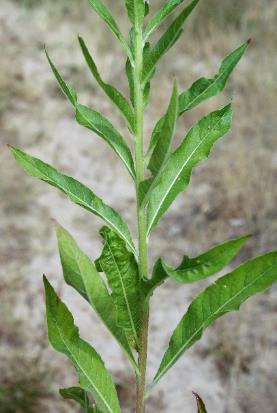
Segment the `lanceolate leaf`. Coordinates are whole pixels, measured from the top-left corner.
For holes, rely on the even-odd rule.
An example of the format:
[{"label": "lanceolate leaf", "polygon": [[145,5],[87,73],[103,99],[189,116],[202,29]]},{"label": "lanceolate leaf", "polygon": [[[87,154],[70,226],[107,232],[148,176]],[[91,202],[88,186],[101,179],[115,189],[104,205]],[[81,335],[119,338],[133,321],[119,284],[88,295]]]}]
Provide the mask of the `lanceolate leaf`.
[{"label": "lanceolate leaf", "polygon": [[145,30],[144,33],[144,40],[148,40],[147,39],[154,30],[161,24],[162,24],[169,14],[173,12],[184,0],[167,0],[163,7],[157,11],[157,12],[151,19],[147,25]]},{"label": "lanceolate leaf", "polygon": [[154,47],[147,53],[144,60],[143,79],[145,83],[148,81],[151,76],[156,65],[161,58],[174,44],[181,34],[183,25],[185,21],[196,6],[200,0],[193,0],[174,20],[166,31],[158,41]]},{"label": "lanceolate leaf", "polygon": [[66,83],[50,59],[49,54],[47,56],[53,72],[61,88],[66,96],[74,106],[76,111],[76,119],[78,123],[94,132],[104,139],[113,149],[123,162],[132,177],[135,178],[134,164],[131,152],[126,143],[121,135],[109,121],[104,116],[90,108],[77,103],[77,95],[73,88]]},{"label": "lanceolate leaf", "polygon": [[223,269],[237,254],[249,238],[249,236],[243,236],[243,237],[225,242],[214,247],[208,251],[194,258],[184,257],[181,264],[175,269],[163,263],[163,268],[168,275],[181,283],[191,283],[208,277]]},{"label": "lanceolate leaf", "polygon": [[129,18],[131,22],[134,26],[140,27],[142,24],[144,19],[145,13],[145,1],[143,0],[125,0],[125,4],[127,9]]},{"label": "lanceolate leaf", "polygon": [[119,28],[112,15],[105,5],[103,4],[101,0],[88,0],[89,3],[92,7],[97,13],[105,22],[109,27],[114,34],[118,39],[122,45],[128,56],[131,57],[130,49],[129,49],[128,45]]},{"label": "lanceolate leaf", "polygon": [[154,379],[154,383],[157,383],[164,374],[172,367],[185,351],[201,338],[203,331],[215,320],[228,312],[238,310],[243,302],[253,295],[263,291],[270,287],[277,278],[277,252],[272,252],[265,255],[253,259],[243,264],[233,271],[218,280],[201,293],[198,296],[190,305],[187,312],[183,317],[176,328],[170,340],[169,345]]},{"label": "lanceolate leaf", "polygon": [[[217,74],[212,79],[201,78],[194,82],[188,90],[179,95],[179,117],[185,112],[191,109],[210,97],[214,97],[223,90],[230,75],[246,51],[249,44],[249,41],[242,45],[226,57],[223,61]],[[164,118],[161,118],[157,123],[153,131],[149,148],[149,152],[151,153],[155,147],[158,141],[160,136]]]},{"label": "lanceolate leaf", "polygon": [[141,183],[140,188],[140,199],[142,208],[146,204],[153,189],[156,185],[165,164],[171,152],[172,141],[175,129],[178,111],[178,95],[176,82],[174,82],[172,94],[167,112],[164,118],[163,126],[160,134],[160,138],[153,152],[150,160],[148,165],[148,169],[152,172],[152,178],[149,179]]},{"label": "lanceolate leaf", "polygon": [[135,362],[131,350],[124,331],[117,325],[115,311],[115,306],[113,300],[108,291],[94,264],[90,259],[79,247],[76,242],[66,230],[60,226],[56,224],[56,230],[61,261],[65,281],[74,288],[91,304],[95,311],[109,330],[117,340],[121,346],[126,352],[134,366]]},{"label": "lanceolate leaf", "polygon": [[207,411],[205,405],[203,401],[197,393],[193,392],[194,395],[196,399],[197,403],[197,413],[207,413]]},{"label": "lanceolate leaf", "polygon": [[57,69],[50,58],[50,57],[47,51],[45,49],[46,56],[47,58],[54,75],[55,76],[58,83],[66,97],[67,97],[74,107],[76,105],[77,101],[77,96],[76,92],[71,86],[67,84],[61,76]]},{"label": "lanceolate leaf", "polygon": [[164,268],[164,266],[161,259],[158,259],[155,264],[153,270],[152,278],[148,280],[144,281],[143,280],[142,286],[144,294],[144,296],[148,299],[150,298],[156,288],[164,283],[164,282],[168,277],[168,275]]},{"label": "lanceolate leaf", "polygon": [[134,247],[128,227],[119,214],[112,208],[107,205],[86,186],[72,177],[64,175],[50,165],[25,153],[19,149],[10,146],[10,148],[16,160],[28,174],[42,180],[64,192],[73,202],[81,206],[96,215],[100,217],[114,230],[121,236],[132,251],[135,251]]},{"label": "lanceolate leaf", "polygon": [[131,152],[123,138],[120,134],[115,128],[104,116],[99,113],[88,107],[83,105],[77,104],[76,107],[76,119],[78,123],[82,125],[96,133],[106,141],[110,145],[120,158],[128,170],[128,171],[133,178],[135,177],[134,164]]},{"label": "lanceolate leaf", "polygon": [[86,342],[80,338],[78,329],[74,324],[73,318],[69,310],[59,298],[50,284],[44,276],[44,280],[46,299],[46,305],[48,329],[48,334],[49,340],[55,350],[64,354],[72,361],[78,373],[80,386],[86,391],[91,393],[97,404],[103,413],[120,413],[121,411],[115,388],[110,375],[106,369],[103,362],[97,352]]},{"label": "lanceolate leaf", "polygon": [[126,98],[113,86],[104,82],[101,77],[94,61],[91,55],[88,50],[86,45],[83,39],[79,35],[79,41],[83,54],[91,72],[97,82],[103,90],[112,101],[117,107],[127,121],[129,129],[134,132],[134,114]]},{"label": "lanceolate leaf", "polygon": [[148,233],[155,226],[177,196],[181,192],[188,186],[193,167],[198,164],[201,160],[207,158],[214,143],[229,131],[231,124],[232,114],[231,105],[229,104],[221,110],[214,112],[203,118],[191,128],[183,142],[170,157],[160,177],[157,185],[153,190],[151,194],[148,209]]},{"label": "lanceolate leaf", "polygon": [[89,406],[86,393],[82,388],[78,387],[72,387],[68,388],[60,389],[60,393],[63,398],[76,401],[85,411],[87,413],[102,413],[95,407]]},{"label": "lanceolate leaf", "polygon": [[133,254],[127,250],[125,243],[118,235],[106,227],[103,227],[100,232],[104,242],[104,247],[101,256],[98,260],[98,264],[106,275],[110,287],[112,291],[112,296],[115,304],[117,320],[118,325],[125,330],[131,342],[138,344],[141,309],[141,303],[138,266]]}]

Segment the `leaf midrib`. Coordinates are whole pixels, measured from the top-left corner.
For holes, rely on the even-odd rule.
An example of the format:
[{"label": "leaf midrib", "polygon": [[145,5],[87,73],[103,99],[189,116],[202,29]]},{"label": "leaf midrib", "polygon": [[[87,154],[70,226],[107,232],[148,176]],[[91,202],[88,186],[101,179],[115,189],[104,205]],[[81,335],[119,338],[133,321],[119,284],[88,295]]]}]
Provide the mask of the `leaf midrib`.
[{"label": "leaf midrib", "polygon": [[220,307],[210,316],[201,325],[193,334],[184,344],[171,360],[155,379],[153,382],[153,384],[157,383],[162,376],[166,373],[171,366],[178,358],[183,351],[183,350],[194,338],[199,333],[203,330],[208,321],[213,318],[213,316],[221,312],[224,308],[226,306],[229,304],[241,294],[245,291],[244,290],[250,287],[254,284],[269,271],[271,271],[277,264],[274,264],[268,268],[251,282],[245,286],[237,293],[228,300]]}]

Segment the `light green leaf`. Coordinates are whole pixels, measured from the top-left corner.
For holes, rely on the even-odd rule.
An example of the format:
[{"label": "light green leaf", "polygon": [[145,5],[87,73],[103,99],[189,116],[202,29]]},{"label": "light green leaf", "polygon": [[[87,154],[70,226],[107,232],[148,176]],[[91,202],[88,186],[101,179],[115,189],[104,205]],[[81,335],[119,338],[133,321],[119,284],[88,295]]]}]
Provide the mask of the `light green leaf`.
[{"label": "light green leaf", "polygon": [[[236,66],[244,54],[248,47],[249,41],[242,45],[226,57],[223,61],[217,74],[212,79],[201,78],[194,82],[188,90],[179,95],[179,116],[196,106],[208,98],[213,97],[220,93],[224,88],[228,79]],[[162,117],[157,123],[154,128],[152,134],[148,152],[151,153],[155,147],[158,141],[160,136],[164,118]]]},{"label": "light green leaf", "polygon": [[112,148],[120,158],[126,167],[133,179],[135,176],[134,164],[131,152],[123,138],[120,134],[110,122],[102,115],[98,112],[86,106],[77,103],[76,108],[76,119],[79,124],[91,130],[97,134],[105,140]]},{"label": "light green leaf", "polygon": [[74,321],[71,313],[57,295],[45,276],[44,280],[46,299],[46,306],[48,330],[48,334],[49,340],[55,350],[68,356],[74,365],[78,373],[80,386],[86,391],[91,393],[97,404],[103,413],[120,413],[121,411],[118,400],[116,390],[111,377],[106,369],[102,360],[96,351],[86,342],[80,338],[78,328],[74,325]]},{"label": "light green leaf", "polygon": [[148,234],[157,224],[162,216],[167,210],[178,194],[184,190],[188,186],[193,167],[208,156],[214,143],[220,138],[228,132],[231,126],[232,114],[231,104],[220,110],[213,112],[203,118],[191,128],[186,137],[178,148],[170,157],[160,177],[157,185],[152,192],[150,197],[148,209]]},{"label": "light green leaf", "polygon": [[77,103],[77,96],[76,92],[71,86],[67,84],[61,76],[57,69],[53,63],[47,51],[48,50],[45,50],[46,56],[47,58],[54,75],[57,81],[66,97],[67,97],[74,107]]},{"label": "light green leaf", "polygon": [[87,413],[102,413],[95,407],[89,406],[89,402],[88,402],[86,393],[82,388],[78,387],[72,387],[68,388],[60,389],[60,393],[63,398],[76,401],[85,411]]},{"label": "light green leaf", "polygon": [[200,0],[193,0],[174,20],[166,31],[154,46],[145,56],[144,60],[143,79],[145,83],[150,79],[156,66],[158,62],[165,53],[173,46],[180,36],[182,32],[182,28],[186,20],[196,6]]},{"label": "light green leaf", "polygon": [[127,121],[130,131],[133,132],[134,130],[134,114],[126,98],[113,86],[104,82],[101,77],[98,70],[96,65],[91,55],[88,50],[86,45],[83,39],[79,35],[79,43],[86,61],[91,72],[97,82],[106,94],[116,106]]},{"label": "light green leaf", "polygon": [[73,202],[81,206],[87,210],[100,217],[114,230],[122,237],[130,249],[130,250],[135,251],[135,250],[127,224],[123,220],[119,214],[112,208],[107,205],[86,186],[72,177],[64,175],[50,165],[25,153],[19,149],[11,146],[10,148],[16,160],[27,173],[32,176],[42,180],[64,192]]},{"label": "light green leaf", "polygon": [[148,23],[144,32],[144,40],[148,40],[147,39],[157,27],[161,25],[166,18],[185,0],[167,0],[165,4],[163,5],[161,9],[158,10]]},{"label": "light green leaf", "polygon": [[207,413],[207,411],[205,405],[203,401],[197,393],[193,392],[193,393],[196,398],[197,404],[197,409],[198,407],[197,413]]},{"label": "light green leaf", "polygon": [[117,322],[119,326],[125,330],[131,343],[138,345],[139,337],[141,309],[140,284],[138,266],[133,254],[127,250],[125,243],[117,234],[106,227],[103,227],[100,232],[104,243],[104,248],[98,262],[102,270],[106,274],[109,285],[112,291],[112,295],[116,309]]},{"label": "light green leaf", "polygon": [[129,47],[116,22],[111,13],[108,9],[102,2],[101,0],[88,0],[88,1],[91,6],[97,13],[105,22],[122,45],[128,56],[131,58],[131,55]]},{"label": "light green leaf", "polygon": [[170,340],[168,349],[167,349],[154,379],[154,383],[157,383],[164,374],[172,367],[185,351],[201,338],[203,331],[214,321],[226,313],[232,311],[239,310],[241,304],[254,294],[261,292],[269,288],[277,279],[277,252],[272,252],[246,262],[228,274],[220,278],[214,283],[196,297],[177,326]]},{"label": "light green leaf", "polygon": [[144,197],[141,203],[141,207],[145,205],[149,199],[151,192],[156,185],[159,179],[160,175],[163,170],[165,164],[168,159],[171,152],[172,142],[176,125],[177,118],[178,112],[178,96],[177,85],[175,81],[174,83],[172,94],[167,112],[164,118],[163,126],[161,131],[160,138],[152,154],[151,158],[149,162],[148,167],[152,174],[152,179],[143,182],[140,189],[140,197]]},{"label": "light green leaf", "polygon": [[163,263],[164,271],[172,278],[181,283],[190,283],[204,279],[220,271],[234,258],[249,238],[249,236],[244,236],[237,239],[234,239],[218,245],[195,258],[189,258],[188,256],[184,256],[181,264],[175,269]]},{"label": "light green leaf", "polygon": [[60,225],[56,225],[56,231],[60,256],[65,281],[76,290],[91,304],[95,311],[109,330],[117,340],[128,356],[133,365],[136,364],[124,331],[117,325],[115,311],[115,304],[107,289],[105,284],[96,269],[95,265],[85,253],[81,250],[76,242],[68,232]]},{"label": "light green leaf", "polygon": [[125,0],[125,4],[127,9],[129,18],[131,22],[134,26],[140,27],[142,24],[144,19],[145,13],[145,4],[144,0]]}]

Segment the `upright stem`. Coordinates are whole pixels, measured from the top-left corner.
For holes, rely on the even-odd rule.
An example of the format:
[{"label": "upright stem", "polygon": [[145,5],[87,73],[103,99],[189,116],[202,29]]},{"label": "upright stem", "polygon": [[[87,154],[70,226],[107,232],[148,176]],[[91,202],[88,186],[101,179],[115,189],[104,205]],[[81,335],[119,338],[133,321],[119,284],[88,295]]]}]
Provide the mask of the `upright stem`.
[{"label": "upright stem", "polygon": [[[139,248],[139,270],[141,279],[146,278],[148,274],[147,233],[145,209],[141,209],[139,203],[139,185],[144,179],[145,168],[144,163],[144,151],[143,128],[143,113],[144,109],[142,76],[143,64],[143,51],[142,28],[137,25],[135,27],[135,45],[134,68],[134,92],[136,131],[135,141],[136,141],[135,153],[136,157],[136,186],[137,208],[137,221]],[[149,305],[144,303],[142,312],[141,329],[138,360],[139,368],[139,373],[136,378],[137,388],[136,413],[144,413],[144,395],[146,376],[147,355],[148,333]]]}]

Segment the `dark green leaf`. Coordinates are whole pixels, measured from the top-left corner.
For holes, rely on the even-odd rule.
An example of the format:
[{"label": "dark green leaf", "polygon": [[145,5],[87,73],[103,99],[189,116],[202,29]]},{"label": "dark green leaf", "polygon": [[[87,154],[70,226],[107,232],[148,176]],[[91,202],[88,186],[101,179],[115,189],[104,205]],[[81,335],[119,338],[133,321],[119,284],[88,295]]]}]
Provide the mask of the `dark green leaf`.
[{"label": "dark green leaf", "polygon": [[109,330],[117,340],[121,346],[126,352],[133,365],[136,365],[128,342],[124,331],[118,326],[116,321],[115,306],[114,302],[107,289],[105,284],[96,269],[94,264],[90,259],[79,247],[76,242],[66,230],[59,225],[56,225],[56,230],[59,250],[65,282],[74,288],[91,304],[95,311]]},{"label": "dark green leaf", "polygon": [[148,23],[144,32],[144,40],[146,40],[157,27],[162,24],[164,20],[168,17],[168,15],[172,13],[184,0],[167,0],[165,4],[163,5],[161,9],[158,10]]},{"label": "dark green leaf", "polygon": [[[214,97],[223,90],[229,77],[247,49],[249,41],[242,45],[226,57],[223,61],[217,74],[212,79],[201,78],[194,82],[188,90],[179,95],[179,117],[185,112],[191,109],[210,97]],[[152,153],[159,139],[163,123],[163,116],[156,124],[152,133],[149,149],[149,153]]]},{"label": "dark green leaf", "polygon": [[45,52],[49,63],[54,75],[55,76],[57,81],[65,95],[69,100],[72,104],[74,107],[77,103],[77,95],[74,89],[64,81],[57,69],[50,58],[50,57],[45,49]]},{"label": "dark green leaf", "polygon": [[97,82],[101,87],[106,94],[112,101],[117,107],[127,121],[129,129],[133,132],[134,130],[134,114],[128,102],[124,96],[113,86],[104,82],[101,77],[98,70],[96,65],[90,53],[89,52],[83,39],[79,35],[79,41],[83,54],[91,72]]},{"label": "dark green leaf", "polygon": [[78,373],[80,386],[86,391],[91,393],[97,404],[103,413],[120,413],[121,411],[118,400],[116,390],[111,377],[106,369],[102,360],[96,351],[86,342],[80,338],[78,329],[74,324],[73,318],[69,310],[56,294],[52,287],[44,276],[48,330],[48,334],[49,340],[55,350],[64,354],[72,361]]},{"label": "dark green leaf", "polygon": [[207,411],[205,405],[203,401],[197,393],[193,392],[193,393],[196,398],[197,404],[197,409],[198,407],[197,413],[207,413]]},{"label": "dark green leaf", "polygon": [[213,284],[197,296],[197,298],[192,302],[187,311],[177,326],[170,340],[169,345],[154,379],[154,383],[157,383],[164,374],[172,367],[185,351],[201,338],[203,331],[214,321],[226,313],[232,311],[239,310],[241,304],[254,294],[261,292],[269,288],[277,279],[277,252],[272,252],[267,254],[253,259],[243,264],[228,274],[220,278]]},{"label": "dark green leaf", "polygon": [[105,22],[109,27],[114,34],[118,39],[122,45],[128,56],[131,57],[130,50],[127,43],[120,30],[112,15],[105,5],[103,4],[101,0],[88,0],[89,3],[92,7],[97,13]]},{"label": "dark green leaf", "polygon": [[164,281],[168,278],[168,274],[167,273],[164,269],[164,267],[161,259],[158,259],[155,264],[153,270],[152,278],[149,280],[145,280],[142,285],[144,296],[149,299],[150,297],[158,286],[162,285]]},{"label": "dark green leaf", "polygon": [[131,22],[134,26],[140,27],[142,24],[144,19],[145,13],[145,4],[144,0],[125,0],[125,4],[127,9],[129,18]]},{"label": "dark green leaf", "polygon": [[113,149],[120,158],[128,170],[133,179],[135,177],[134,164],[131,152],[123,138],[120,134],[115,128],[104,116],[99,113],[88,107],[83,105],[77,104],[76,107],[76,119],[79,124],[91,130],[96,133],[106,141]]},{"label": "dark green leaf", "polygon": [[133,254],[127,250],[125,243],[117,234],[106,227],[103,227],[100,232],[104,243],[104,247],[101,256],[97,261],[102,270],[106,274],[109,285],[112,291],[112,296],[115,304],[117,320],[118,325],[126,331],[131,343],[138,343],[140,325],[141,305],[138,265]]},{"label": "dark green leaf", "polygon": [[174,20],[166,31],[158,41],[155,45],[146,55],[144,60],[143,79],[145,83],[151,78],[154,69],[158,62],[161,58],[175,43],[180,36],[182,32],[182,28],[185,21],[196,6],[200,0],[193,0]]},{"label": "dark green leaf", "polygon": [[200,120],[197,124],[193,125],[186,137],[178,148],[170,157],[160,177],[157,185],[153,190],[150,196],[148,211],[148,232],[150,232],[170,206],[180,192],[181,192],[188,186],[193,167],[198,164],[201,160],[207,158],[214,143],[220,138],[228,132],[231,126],[232,114],[231,104],[220,110],[213,112]]},{"label": "dark green leaf", "polygon": [[231,240],[216,246],[195,258],[184,257],[182,263],[175,269],[163,263],[164,271],[171,277],[181,283],[190,283],[204,279],[220,271],[234,258],[249,238],[249,236],[244,236],[237,239]]},{"label": "dark green leaf", "polygon": [[85,411],[87,413],[101,413],[98,409],[88,405],[88,402],[86,393],[82,388],[78,387],[72,387],[68,388],[60,389],[60,393],[63,398],[76,401]]},{"label": "dark green leaf", "polygon": [[73,202],[81,206],[96,215],[100,217],[124,239],[128,246],[133,251],[135,251],[134,247],[128,227],[119,214],[112,208],[108,206],[87,187],[82,183],[71,177],[63,174],[50,165],[25,153],[19,149],[10,146],[10,148],[16,160],[28,174],[42,180],[64,192]]}]

